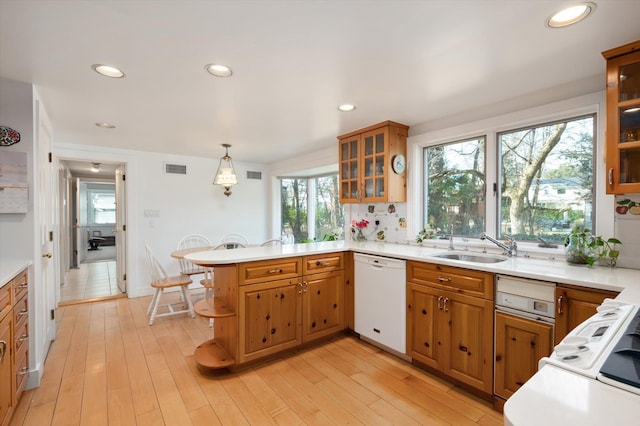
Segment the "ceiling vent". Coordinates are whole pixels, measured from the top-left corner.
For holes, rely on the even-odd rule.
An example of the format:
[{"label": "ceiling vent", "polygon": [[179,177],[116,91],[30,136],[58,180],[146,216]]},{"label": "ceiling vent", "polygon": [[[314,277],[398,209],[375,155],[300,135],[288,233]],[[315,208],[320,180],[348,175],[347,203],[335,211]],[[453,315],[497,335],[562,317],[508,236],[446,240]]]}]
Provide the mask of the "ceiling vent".
[{"label": "ceiling vent", "polygon": [[256,171],[247,171],[247,179],[256,179],[261,180],[262,172]]},{"label": "ceiling vent", "polygon": [[186,165],[164,163],[164,168],[165,174],[171,174],[186,175],[187,173],[186,169]]}]

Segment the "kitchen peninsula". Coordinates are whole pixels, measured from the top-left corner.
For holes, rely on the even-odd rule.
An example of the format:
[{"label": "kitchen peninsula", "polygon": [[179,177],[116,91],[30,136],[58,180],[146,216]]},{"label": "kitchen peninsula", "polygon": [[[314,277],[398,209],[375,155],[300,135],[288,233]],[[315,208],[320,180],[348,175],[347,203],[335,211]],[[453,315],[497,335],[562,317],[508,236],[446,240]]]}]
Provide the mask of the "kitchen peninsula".
[{"label": "kitchen peninsula", "polygon": [[[214,291],[214,303],[209,310],[201,315],[215,318],[214,331],[215,338],[202,344],[196,350],[195,359],[201,366],[211,368],[235,367],[286,350],[291,350],[308,341],[301,334],[309,335],[313,320],[308,314],[315,311],[326,318],[332,318],[323,337],[354,326],[348,320],[353,314],[353,297],[354,285],[368,285],[353,282],[352,253],[362,253],[411,261],[417,264],[426,263],[547,282],[556,285],[566,285],[587,290],[597,289],[617,293],[616,301],[634,304],[640,304],[640,271],[621,268],[574,266],[562,260],[528,257],[510,257],[499,263],[480,263],[435,257],[447,251],[445,247],[429,247],[371,242],[337,241],[229,250],[196,252],[185,257],[192,262],[214,268],[216,287]],[[313,302],[293,302],[299,298],[309,298],[311,268],[320,268],[322,273],[332,275],[333,281],[323,281],[317,292],[326,296],[313,308]],[[591,380],[589,385],[607,394],[616,391],[601,383]],[[482,248],[474,247],[461,253],[482,255]],[[637,403],[638,398],[632,395],[624,395]],[[510,417],[506,405],[505,418]],[[485,383],[485,391],[492,388]],[[282,326],[288,329],[283,334]],[[537,374],[532,381],[538,380]],[[257,301],[262,297],[264,302]]]}]

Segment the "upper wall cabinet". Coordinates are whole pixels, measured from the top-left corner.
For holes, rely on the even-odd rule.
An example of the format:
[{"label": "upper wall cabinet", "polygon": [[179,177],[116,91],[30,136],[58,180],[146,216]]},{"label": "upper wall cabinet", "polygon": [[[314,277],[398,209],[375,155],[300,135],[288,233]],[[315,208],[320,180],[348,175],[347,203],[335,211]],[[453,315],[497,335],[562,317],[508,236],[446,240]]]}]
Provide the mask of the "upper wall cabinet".
[{"label": "upper wall cabinet", "polygon": [[606,118],[606,148],[607,182],[606,190],[607,194],[640,193],[640,40],[601,53],[607,61]]},{"label": "upper wall cabinet", "polygon": [[409,126],[390,121],[386,121],[375,125],[339,136],[340,203],[396,202],[406,202],[406,142]]}]

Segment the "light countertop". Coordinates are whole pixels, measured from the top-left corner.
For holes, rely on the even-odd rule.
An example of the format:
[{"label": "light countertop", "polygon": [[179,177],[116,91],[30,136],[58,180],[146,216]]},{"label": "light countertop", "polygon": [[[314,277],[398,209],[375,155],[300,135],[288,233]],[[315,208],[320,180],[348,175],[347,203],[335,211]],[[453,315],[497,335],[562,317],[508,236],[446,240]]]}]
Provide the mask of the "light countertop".
[{"label": "light countertop", "polygon": [[32,262],[30,260],[18,259],[5,259],[3,258],[0,262],[0,288],[4,286],[8,283],[20,272],[24,269],[30,266]]},{"label": "light countertop", "polygon": [[211,250],[189,254],[184,258],[200,265],[211,266],[325,253],[340,251],[350,251],[416,261],[435,262],[440,264],[557,283],[567,284],[621,292],[617,299],[629,303],[640,303],[640,270],[597,266],[575,265],[568,264],[564,259],[554,260],[517,256],[498,263],[481,263],[435,258],[434,254],[446,252],[446,247],[437,248],[374,242],[337,241],[263,247],[254,247],[231,250]]}]

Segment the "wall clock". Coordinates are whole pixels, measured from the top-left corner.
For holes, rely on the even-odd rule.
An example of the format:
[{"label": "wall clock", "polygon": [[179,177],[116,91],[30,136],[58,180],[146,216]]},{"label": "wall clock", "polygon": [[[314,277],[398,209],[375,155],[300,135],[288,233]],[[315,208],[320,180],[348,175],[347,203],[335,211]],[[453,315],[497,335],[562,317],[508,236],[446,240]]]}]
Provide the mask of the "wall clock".
[{"label": "wall clock", "polygon": [[404,172],[406,167],[406,161],[404,155],[397,155],[393,157],[392,162],[392,169],[396,174],[400,174]]}]

